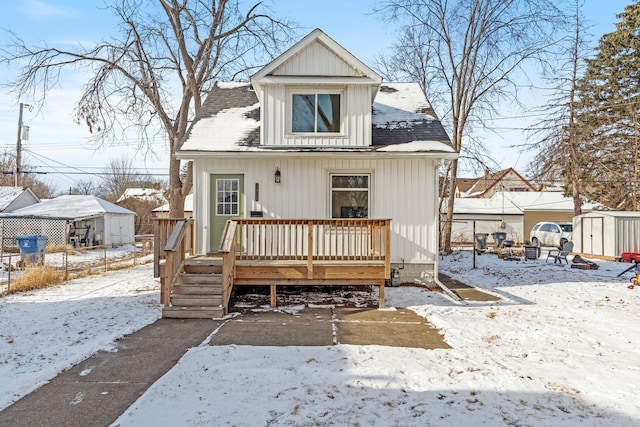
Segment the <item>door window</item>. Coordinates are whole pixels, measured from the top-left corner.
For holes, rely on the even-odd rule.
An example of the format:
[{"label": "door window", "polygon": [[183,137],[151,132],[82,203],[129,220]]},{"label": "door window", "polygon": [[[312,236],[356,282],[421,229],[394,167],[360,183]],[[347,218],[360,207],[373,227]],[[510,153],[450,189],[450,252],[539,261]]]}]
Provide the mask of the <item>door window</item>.
[{"label": "door window", "polygon": [[231,178],[233,179],[216,179],[216,215],[221,216],[238,216],[239,212],[239,199],[240,201],[239,192],[240,190],[239,179]]}]

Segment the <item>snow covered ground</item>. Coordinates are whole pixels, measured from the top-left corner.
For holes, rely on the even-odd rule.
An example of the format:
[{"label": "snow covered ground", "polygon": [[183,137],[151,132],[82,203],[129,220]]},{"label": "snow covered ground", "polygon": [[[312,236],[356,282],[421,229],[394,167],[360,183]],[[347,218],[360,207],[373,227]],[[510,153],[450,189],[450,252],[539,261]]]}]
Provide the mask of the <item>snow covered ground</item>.
[{"label": "snow covered ground", "polygon": [[[440,329],[452,349],[428,350],[374,346],[286,347],[212,346],[205,344],[192,349],[113,424],[123,426],[172,425],[296,425],[411,426],[505,425],[562,426],[638,426],[640,421],[640,288],[628,289],[630,275],[617,279],[616,275],[630,265],[599,261],[600,270],[583,271],[536,261],[504,261],[488,254],[477,257],[478,269],[471,269],[471,253],[466,251],[444,258],[440,270],[470,284],[480,286],[503,298],[500,302],[457,303],[440,294],[416,287],[387,288],[387,307],[410,307]],[[0,408],[95,351],[111,347],[113,340],[159,318],[158,283],[152,277],[150,264],[97,278],[91,277],[52,289],[0,298]]]},{"label": "snow covered ground", "polygon": [[0,297],[0,410],[42,385],[62,371],[85,359],[100,350],[115,349],[114,340],[136,331],[161,317],[161,309],[159,303],[159,281],[153,278],[153,263],[131,269],[121,270],[74,280],[51,288]]}]

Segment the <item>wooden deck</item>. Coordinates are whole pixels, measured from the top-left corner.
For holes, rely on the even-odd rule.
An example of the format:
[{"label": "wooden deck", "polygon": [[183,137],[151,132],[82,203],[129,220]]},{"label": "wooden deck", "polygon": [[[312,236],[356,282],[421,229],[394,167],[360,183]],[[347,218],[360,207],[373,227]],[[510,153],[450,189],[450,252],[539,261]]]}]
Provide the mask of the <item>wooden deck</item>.
[{"label": "wooden deck", "polygon": [[[264,285],[270,287],[271,305],[275,307],[277,302],[277,286],[329,285],[374,285],[379,287],[379,306],[384,307],[384,291],[385,281],[390,279],[390,219],[341,219],[325,220],[242,219],[228,222],[222,237],[218,252],[207,254],[208,259],[218,259],[219,269],[214,274],[220,274],[222,310],[226,314],[232,286],[249,286]],[[178,280],[184,282],[184,255],[172,254],[172,247],[165,247],[167,264],[165,268],[162,293],[164,306],[174,306],[173,302],[181,300],[179,296],[173,297]],[[179,237],[171,238],[167,240],[177,248]],[[176,265],[176,260],[180,261],[182,266]]]}]

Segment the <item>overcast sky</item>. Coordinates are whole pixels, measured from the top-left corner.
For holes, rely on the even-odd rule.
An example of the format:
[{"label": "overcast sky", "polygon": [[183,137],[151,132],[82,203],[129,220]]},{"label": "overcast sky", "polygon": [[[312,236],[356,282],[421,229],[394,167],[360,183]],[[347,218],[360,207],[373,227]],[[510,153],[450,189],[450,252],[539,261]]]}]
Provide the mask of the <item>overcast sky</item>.
[{"label": "overcast sky", "polygon": [[[99,150],[93,149],[88,142],[89,133],[87,128],[76,124],[72,119],[73,107],[78,100],[85,80],[81,73],[67,73],[59,85],[49,93],[46,106],[42,111],[24,109],[23,123],[30,127],[29,140],[24,142],[24,162],[48,173],[39,177],[57,188],[58,192],[65,192],[80,180],[86,180],[106,166],[109,160],[119,158],[123,155],[133,158],[141,172],[164,174],[167,170],[167,148],[160,138],[155,142],[156,159],[130,149],[131,141],[123,140],[118,146]],[[115,32],[115,22],[109,12],[103,9],[103,0],[5,0],[0,18],[0,28],[17,33],[28,42],[41,45],[44,40],[50,46],[66,43],[89,42],[108,37]],[[315,28],[320,28],[366,64],[371,65],[374,57],[394,41],[393,29],[371,13],[374,5],[381,2],[374,0],[326,0],[322,2],[311,2],[295,0],[277,0],[270,2],[276,16],[285,16],[302,25],[300,38]],[[514,167],[523,172],[527,165],[527,157],[508,147],[523,133],[509,129],[522,127],[522,121],[503,119],[495,123],[501,134],[487,136],[500,167]],[[0,88],[0,153],[6,151],[15,153],[17,135],[19,102],[30,103],[28,99],[18,100],[4,88]],[[593,25],[594,45],[599,36],[614,29],[615,16],[631,1],[617,0],[585,0],[585,13]],[[3,83],[20,65],[14,63],[14,67],[0,68],[0,79]],[[7,35],[4,31],[0,36],[0,43],[6,44]],[[509,117],[512,111],[504,111],[503,115]],[[167,179],[160,174],[158,178]]]}]

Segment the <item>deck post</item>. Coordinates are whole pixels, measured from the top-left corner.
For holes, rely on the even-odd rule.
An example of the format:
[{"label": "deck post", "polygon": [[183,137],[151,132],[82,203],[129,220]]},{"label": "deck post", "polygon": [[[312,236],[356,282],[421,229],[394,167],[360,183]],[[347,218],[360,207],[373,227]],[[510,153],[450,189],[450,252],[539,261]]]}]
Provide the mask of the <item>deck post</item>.
[{"label": "deck post", "polygon": [[385,300],[385,284],[384,280],[380,282],[379,283],[379,309],[383,309],[384,308]]},{"label": "deck post", "polygon": [[161,290],[161,303],[166,307],[170,305],[170,300],[172,285],[174,269],[173,269],[175,254],[172,252],[166,252],[165,265],[164,273],[165,275]]},{"label": "deck post", "polygon": [[308,243],[307,266],[307,278],[311,280],[314,276],[313,267],[313,221],[308,221]]},{"label": "deck post", "polygon": [[270,287],[270,304],[271,308],[275,308],[277,306],[276,299],[276,284],[271,284]]}]

